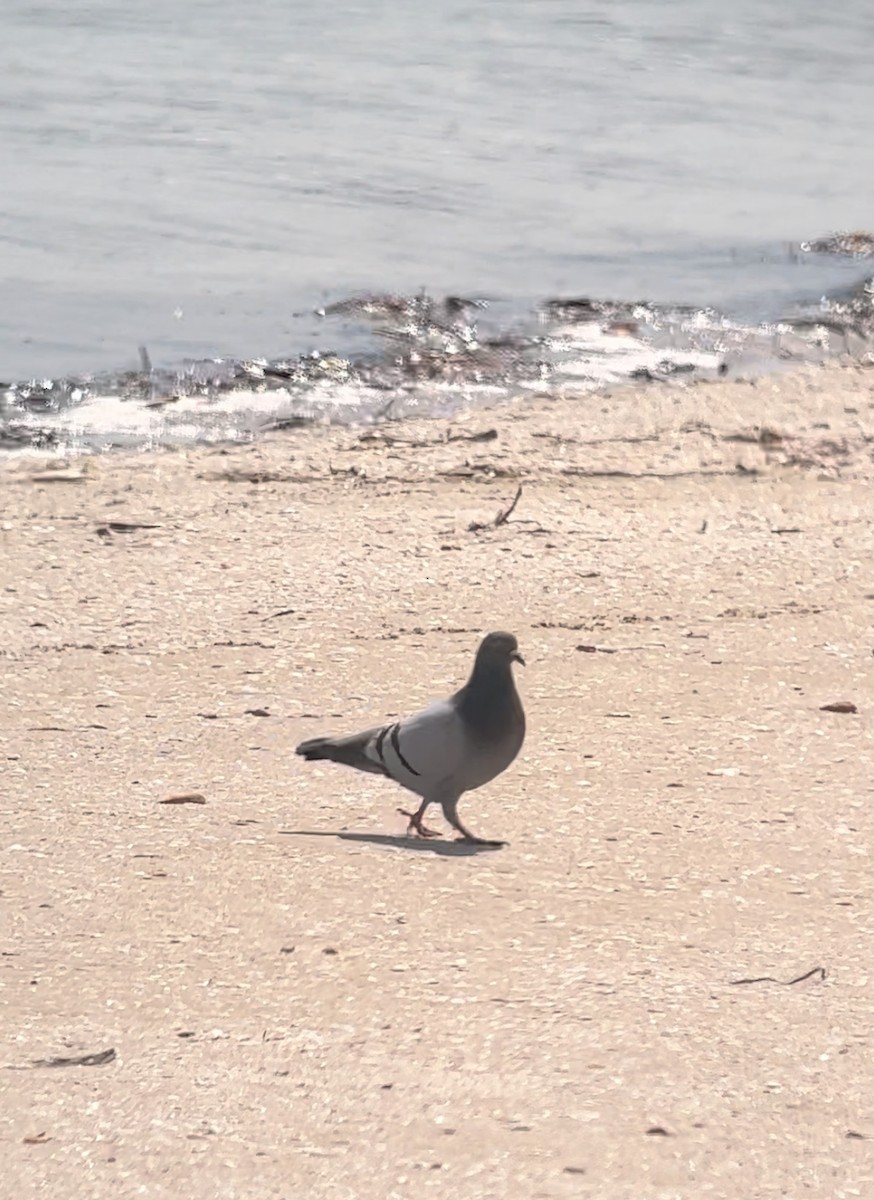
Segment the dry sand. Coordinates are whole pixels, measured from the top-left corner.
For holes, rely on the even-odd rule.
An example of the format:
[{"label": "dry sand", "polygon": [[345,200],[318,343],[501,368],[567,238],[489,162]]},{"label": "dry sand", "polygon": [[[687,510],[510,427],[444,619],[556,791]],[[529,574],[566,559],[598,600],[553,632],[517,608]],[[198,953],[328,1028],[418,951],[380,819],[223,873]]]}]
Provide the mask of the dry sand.
[{"label": "dry sand", "polygon": [[[2,713],[0,1193],[11,1198],[260,1197],[594,1197],[609,1200],[874,1196],[872,689],[874,371],[859,366],[766,380],[561,400],[381,428],[382,437],[329,428],[273,436],[256,446],[56,464],[22,460],[3,467],[0,525]],[[510,841],[498,851],[405,839],[401,791],[385,780],[295,759],[297,740],[406,712],[462,682],[481,632],[503,626],[517,633],[529,665],[518,675],[530,722],[524,753],[507,775],[462,801],[462,817],[480,834]],[[115,1050],[105,1065],[34,1066],[35,1062]],[[508,523],[474,532],[511,499],[520,480],[524,494]],[[206,804],[162,805],[183,792],[202,793]],[[821,712],[824,703],[848,700],[858,714]]]}]

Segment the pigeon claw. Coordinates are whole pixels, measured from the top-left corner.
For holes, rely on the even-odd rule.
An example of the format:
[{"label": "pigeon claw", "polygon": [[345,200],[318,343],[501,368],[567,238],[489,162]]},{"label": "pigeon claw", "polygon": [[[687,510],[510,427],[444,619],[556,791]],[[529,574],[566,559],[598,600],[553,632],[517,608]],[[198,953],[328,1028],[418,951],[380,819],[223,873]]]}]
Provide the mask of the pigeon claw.
[{"label": "pigeon claw", "polygon": [[423,824],[421,815],[417,812],[411,812],[398,808],[397,810],[399,814],[407,817],[409,822],[407,830],[408,835],[414,833],[424,838],[433,838],[442,836],[439,832],[429,828]]}]

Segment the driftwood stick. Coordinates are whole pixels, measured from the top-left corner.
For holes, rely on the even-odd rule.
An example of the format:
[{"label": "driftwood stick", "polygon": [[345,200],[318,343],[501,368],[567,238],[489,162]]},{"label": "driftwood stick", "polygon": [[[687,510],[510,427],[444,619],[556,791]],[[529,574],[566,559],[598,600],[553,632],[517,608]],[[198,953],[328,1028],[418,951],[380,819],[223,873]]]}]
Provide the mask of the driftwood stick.
[{"label": "driftwood stick", "polygon": [[518,486],[515,496],[507,507],[498,511],[494,519],[489,522],[471,522],[468,526],[468,530],[472,532],[480,531],[491,528],[497,528],[507,523],[511,515],[515,509],[521,497],[523,489],[521,482]]}]

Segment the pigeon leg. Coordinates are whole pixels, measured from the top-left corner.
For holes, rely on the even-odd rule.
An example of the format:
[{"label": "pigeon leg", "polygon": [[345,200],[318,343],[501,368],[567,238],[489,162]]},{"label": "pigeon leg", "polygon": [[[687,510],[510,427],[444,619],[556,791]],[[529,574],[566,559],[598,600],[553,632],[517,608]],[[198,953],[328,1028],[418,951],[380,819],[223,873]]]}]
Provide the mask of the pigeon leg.
[{"label": "pigeon leg", "polygon": [[439,832],[431,829],[423,825],[423,818],[430,801],[424,800],[416,812],[411,812],[398,808],[398,813],[408,818],[409,822],[407,833],[408,835],[413,832],[424,838],[432,838],[441,836]]},{"label": "pigeon leg", "polygon": [[501,848],[507,844],[503,841],[480,838],[470,832],[464,825],[460,819],[457,812],[458,797],[450,800],[443,801],[442,806],[444,815],[448,823],[463,836],[458,840],[495,848]]}]

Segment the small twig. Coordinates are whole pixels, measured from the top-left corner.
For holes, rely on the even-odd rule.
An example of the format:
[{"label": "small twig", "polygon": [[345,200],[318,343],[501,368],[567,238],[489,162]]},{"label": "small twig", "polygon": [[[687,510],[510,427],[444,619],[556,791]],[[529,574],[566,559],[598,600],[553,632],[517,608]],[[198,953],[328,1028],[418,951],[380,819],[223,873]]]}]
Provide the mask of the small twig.
[{"label": "small twig", "polygon": [[498,433],[496,429],[492,428],[472,433],[461,433],[449,434],[446,439],[447,442],[469,441],[472,442],[487,442],[497,439]]},{"label": "small twig", "polygon": [[523,489],[521,482],[513,499],[509,505],[504,509],[499,510],[494,519],[490,522],[471,522],[468,526],[468,531],[475,532],[491,528],[497,528],[507,523],[509,519],[516,507],[521,497]]},{"label": "small twig", "polygon": [[518,486],[517,491],[510,505],[504,510],[499,511],[494,522],[495,527],[501,526],[507,522],[517,505],[521,497],[523,489],[521,482]]},{"label": "small twig", "polygon": [[493,428],[475,432],[447,433],[443,436],[435,439],[418,440],[398,437],[379,431],[367,431],[359,436],[359,444],[376,444],[388,446],[398,445],[413,448],[425,448],[440,447],[449,443],[465,441],[478,443],[487,442],[497,439],[498,431]]},{"label": "small twig", "polygon": [[58,1057],[46,1060],[34,1060],[32,1066],[37,1067],[95,1066],[104,1065],[116,1059],[116,1051],[111,1048],[100,1052],[72,1057]]},{"label": "small twig", "polygon": [[310,426],[314,423],[312,419],[298,415],[288,416],[289,417],[279,418],[268,422],[261,427],[262,431],[267,432],[278,432]]},{"label": "small twig", "polygon": [[145,530],[160,529],[161,525],[157,523],[134,522],[118,521],[108,521],[97,526],[96,533],[130,533]]},{"label": "small twig", "polygon": [[815,976],[818,976],[821,981],[826,978],[826,972],[825,968],[817,966],[801,975],[788,981],[780,980],[770,976],[740,979],[728,981],[732,985],[741,985],[756,984],[764,982],[771,982],[776,983],[782,986],[792,986]]}]

